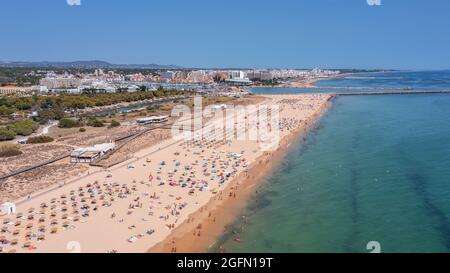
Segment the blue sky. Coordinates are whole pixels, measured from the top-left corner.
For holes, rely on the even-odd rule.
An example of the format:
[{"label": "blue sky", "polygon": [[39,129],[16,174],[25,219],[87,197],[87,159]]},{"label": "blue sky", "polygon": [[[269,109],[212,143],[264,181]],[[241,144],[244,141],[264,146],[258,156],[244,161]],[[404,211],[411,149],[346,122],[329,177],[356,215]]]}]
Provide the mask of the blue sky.
[{"label": "blue sky", "polygon": [[382,6],[369,6],[365,0],[154,0],[81,0],[81,6],[68,6],[65,0],[0,0],[0,61],[43,61],[103,60],[115,63],[144,63],[175,64],[188,67],[279,67],[302,68],[313,67],[346,68],[441,69],[450,69],[450,0],[381,0]]}]

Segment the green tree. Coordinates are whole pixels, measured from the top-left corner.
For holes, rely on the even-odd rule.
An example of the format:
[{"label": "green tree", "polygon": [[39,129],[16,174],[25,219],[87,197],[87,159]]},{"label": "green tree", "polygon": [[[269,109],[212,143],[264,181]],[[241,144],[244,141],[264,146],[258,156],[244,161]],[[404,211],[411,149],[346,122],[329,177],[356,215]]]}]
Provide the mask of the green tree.
[{"label": "green tree", "polygon": [[28,138],[27,143],[28,144],[36,144],[49,143],[54,141],[55,140],[51,137],[45,135],[41,135],[43,136],[40,136]]},{"label": "green tree", "polygon": [[4,141],[13,140],[15,138],[16,134],[14,131],[9,129],[5,127],[0,127],[0,141]]},{"label": "green tree", "polygon": [[14,124],[8,126],[8,129],[12,130],[18,135],[27,136],[31,134],[38,129],[39,125],[35,122],[32,120],[27,119],[25,120],[20,121],[13,123]]},{"label": "green tree", "polygon": [[121,125],[120,122],[116,121],[117,120],[113,120],[110,122],[110,126],[111,128],[115,127],[119,127]]},{"label": "green tree", "polygon": [[82,124],[78,121],[70,119],[65,119],[67,118],[60,120],[58,126],[61,128],[69,128],[80,127],[81,125]]},{"label": "green tree", "polygon": [[15,109],[11,107],[9,107],[5,105],[0,105],[0,115],[9,115],[14,113],[15,111]]}]

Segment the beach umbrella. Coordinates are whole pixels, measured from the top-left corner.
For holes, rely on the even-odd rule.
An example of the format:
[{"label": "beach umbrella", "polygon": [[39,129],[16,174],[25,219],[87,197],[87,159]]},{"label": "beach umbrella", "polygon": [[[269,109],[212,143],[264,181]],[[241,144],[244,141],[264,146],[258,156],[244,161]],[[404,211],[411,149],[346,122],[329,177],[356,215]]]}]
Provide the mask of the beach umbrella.
[{"label": "beach umbrella", "polygon": [[64,194],[59,197],[62,199],[66,199],[67,197],[68,196]]},{"label": "beach umbrella", "polygon": [[34,219],[34,215],[29,215],[27,219],[29,220],[33,220]]},{"label": "beach umbrella", "polygon": [[39,220],[39,223],[42,223],[46,221],[47,220],[43,217],[42,216]]},{"label": "beach umbrella", "polygon": [[39,235],[37,239],[38,241],[42,241],[45,240],[45,235]]},{"label": "beach umbrella", "polygon": [[33,227],[33,223],[28,223],[26,227],[26,229],[31,229]]},{"label": "beach umbrella", "polygon": [[18,213],[16,217],[16,219],[19,219],[23,217],[23,213]]},{"label": "beach umbrella", "polygon": [[12,245],[17,245],[18,244],[18,240],[17,239],[13,239],[10,243]]},{"label": "beach umbrella", "polygon": [[62,219],[67,219],[68,218],[68,214],[63,214],[62,217]]},{"label": "beach umbrella", "polygon": [[65,205],[61,210],[62,212],[66,212],[68,209]]},{"label": "beach umbrella", "polygon": [[0,243],[3,243],[6,239],[6,237],[4,236],[0,236]]},{"label": "beach umbrella", "polygon": [[36,210],[34,208],[30,208],[28,211],[28,213],[32,213]]},{"label": "beach umbrella", "polygon": [[58,223],[58,221],[56,220],[52,220],[51,223],[51,225],[57,225]]},{"label": "beach umbrella", "polygon": [[58,231],[58,229],[56,228],[52,228],[51,230],[51,234],[56,234]]},{"label": "beach umbrella", "polygon": [[15,226],[17,227],[21,225],[21,221],[16,221]]},{"label": "beach umbrella", "polygon": [[3,225],[4,223],[5,225],[11,222],[11,220],[7,218],[6,217],[3,221]]},{"label": "beach umbrella", "polygon": [[52,198],[51,201],[52,204],[56,202],[56,198]]},{"label": "beach umbrella", "polygon": [[4,233],[8,231],[8,227],[4,226],[1,228],[1,232]]},{"label": "beach umbrella", "polygon": [[28,248],[31,247],[32,243],[30,241],[26,241],[28,242],[25,242],[23,246],[24,248]]},{"label": "beach umbrella", "polygon": [[46,226],[42,225],[39,227],[39,231],[41,232],[45,232],[46,230]]},{"label": "beach umbrella", "polygon": [[56,217],[57,213],[56,215],[56,212],[52,212],[50,216],[51,217],[53,218]]},{"label": "beach umbrella", "polygon": [[46,208],[47,206],[47,204],[45,203],[41,203],[40,207],[42,208]]},{"label": "beach umbrella", "polygon": [[51,210],[54,210],[58,207],[56,205],[52,205],[51,208]]},{"label": "beach umbrella", "polygon": [[62,226],[66,228],[71,224],[68,222],[64,222]]},{"label": "beach umbrella", "polygon": [[78,222],[80,220],[80,216],[75,216],[74,219],[75,222]]},{"label": "beach umbrella", "polygon": [[14,229],[13,236],[18,236],[20,234],[20,230],[16,229],[15,231]]}]

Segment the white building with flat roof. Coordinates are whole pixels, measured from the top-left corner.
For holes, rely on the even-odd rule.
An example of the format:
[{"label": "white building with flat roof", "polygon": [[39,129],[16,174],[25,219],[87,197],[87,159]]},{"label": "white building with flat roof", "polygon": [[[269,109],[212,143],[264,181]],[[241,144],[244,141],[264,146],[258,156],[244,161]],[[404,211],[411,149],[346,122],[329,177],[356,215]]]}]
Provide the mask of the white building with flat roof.
[{"label": "white building with flat roof", "polygon": [[169,117],[167,116],[155,116],[151,117],[141,118],[137,120],[137,123],[140,125],[156,124],[161,123],[167,122]]},{"label": "white building with flat roof", "polygon": [[70,156],[71,158],[71,163],[91,163],[99,159],[106,154],[109,153],[113,151],[116,145],[113,143],[105,143],[103,144],[98,144],[90,147],[80,148],[73,151]]}]

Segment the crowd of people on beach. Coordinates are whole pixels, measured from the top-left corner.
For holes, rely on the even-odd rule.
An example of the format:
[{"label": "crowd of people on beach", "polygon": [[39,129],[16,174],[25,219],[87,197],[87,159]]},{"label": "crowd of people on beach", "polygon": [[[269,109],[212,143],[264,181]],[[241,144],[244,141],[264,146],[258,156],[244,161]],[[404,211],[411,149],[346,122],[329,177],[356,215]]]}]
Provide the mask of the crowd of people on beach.
[{"label": "crowd of people on beach", "polygon": [[[0,252],[23,252],[36,251],[54,236],[58,236],[66,232],[73,232],[83,227],[96,226],[97,214],[106,215],[108,225],[121,225],[125,231],[112,239],[114,248],[105,245],[104,252],[116,253],[123,249],[123,245],[144,244],[149,245],[155,236],[164,237],[184,222],[190,224],[197,223],[192,236],[201,237],[205,230],[199,219],[194,220],[190,215],[198,209],[207,214],[209,221],[216,222],[216,218],[206,206],[208,200],[236,199],[240,190],[238,185],[227,186],[241,173],[248,177],[249,165],[265,153],[258,147],[258,141],[241,140],[237,141],[229,136],[236,136],[236,131],[226,131],[205,130],[200,137],[181,141],[170,148],[157,148],[152,156],[140,157],[117,170],[105,170],[101,179],[90,181],[86,178],[73,189],[58,196],[48,194],[48,200],[42,203],[38,209],[22,207],[20,213],[10,216],[0,216]],[[280,128],[284,136],[303,125],[308,116],[293,113],[311,113],[317,110],[324,100],[315,101],[314,96],[301,99],[278,97],[272,101],[280,105]],[[174,241],[171,253],[179,250]],[[249,128],[244,128],[244,133],[248,132]],[[262,123],[256,123],[251,126],[258,126]],[[63,186],[60,192],[65,191]]]}]

